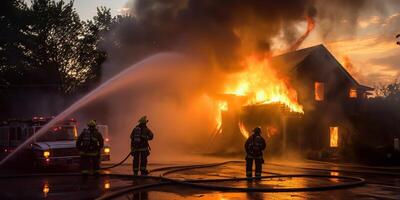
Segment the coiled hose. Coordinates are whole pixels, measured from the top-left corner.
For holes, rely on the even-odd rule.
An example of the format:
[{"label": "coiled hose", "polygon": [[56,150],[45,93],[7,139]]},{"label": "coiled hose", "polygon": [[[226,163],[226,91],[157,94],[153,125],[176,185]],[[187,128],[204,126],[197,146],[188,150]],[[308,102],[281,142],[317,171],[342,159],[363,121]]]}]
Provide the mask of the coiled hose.
[{"label": "coiled hose", "polygon": [[[366,182],[364,178],[345,176],[319,175],[296,174],[282,175],[277,175],[247,178],[236,178],[214,179],[188,180],[182,181],[165,177],[165,175],[181,171],[185,171],[193,169],[212,167],[233,163],[241,162],[243,161],[228,161],[220,163],[199,165],[191,165],[171,167],[167,167],[151,170],[151,172],[169,170],[160,176],[143,176],[138,178],[151,178],[161,180],[158,183],[127,187],[113,192],[108,193],[96,199],[99,200],[105,200],[114,198],[125,194],[129,192],[145,189],[153,187],[157,187],[162,185],[175,184],[209,190],[220,191],[243,192],[290,192],[313,191],[319,191],[339,189],[354,187],[363,185]],[[315,178],[333,178],[346,180],[350,181],[333,185],[309,187],[287,188],[272,188],[238,187],[224,186],[209,184],[204,184],[212,182],[245,181],[248,181],[265,179],[270,178],[300,178],[298,177]]]},{"label": "coiled hose", "polygon": [[[134,178],[151,179],[155,179],[161,181],[157,183],[138,185],[125,187],[116,191],[110,192],[96,199],[101,200],[111,199],[125,194],[129,192],[167,185],[175,184],[209,190],[220,191],[243,192],[290,192],[313,191],[319,191],[339,189],[361,186],[366,183],[365,179],[357,177],[324,175],[300,174],[278,175],[265,176],[254,178],[233,178],[213,179],[191,180],[187,180],[183,181],[165,177],[168,174],[195,169],[214,167],[228,164],[229,163],[243,163],[243,161],[227,161],[225,162],[209,164],[189,165],[158,168],[150,171],[152,173],[158,171],[166,171],[160,176],[146,176],[136,177]],[[275,178],[300,178],[334,178],[350,181],[333,185],[309,187],[287,188],[271,188],[239,187],[223,186],[211,184],[204,184],[207,183],[212,183],[234,181],[248,181]],[[33,174],[1,176],[0,179],[15,178],[37,177],[72,176],[80,176],[80,173],[54,173],[52,174]],[[100,176],[105,176],[119,178],[133,178],[133,175],[119,174],[103,174]],[[123,160],[118,163],[108,167],[100,168],[103,169],[108,169],[116,167],[124,163],[129,158],[130,152]]]}]

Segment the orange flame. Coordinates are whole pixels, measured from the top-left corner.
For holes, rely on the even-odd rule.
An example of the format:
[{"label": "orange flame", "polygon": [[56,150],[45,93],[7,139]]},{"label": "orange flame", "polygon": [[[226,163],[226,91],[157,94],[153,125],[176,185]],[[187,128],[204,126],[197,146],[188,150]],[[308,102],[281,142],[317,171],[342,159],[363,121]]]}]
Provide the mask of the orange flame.
[{"label": "orange flame", "polygon": [[[254,57],[249,57],[245,62],[247,69],[237,74],[232,75],[226,84],[225,94],[232,94],[237,96],[241,96],[246,98],[244,105],[248,105],[267,104],[276,103],[285,105],[289,110],[291,112],[304,113],[303,108],[298,102],[297,97],[297,93],[289,84],[287,80],[286,80],[278,74],[276,70],[271,67],[268,59],[258,59]],[[227,102],[218,102],[217,123],[217,130],[221,131],[222,122],[221,113],[228,110]],[[249,138],[249,133],[246,129],[243,122],[239,122],[238,126],[241,133],[245,138]],[[276,129],[271,129],[269,136],[271,136],[276,133]]]},{"label": "orange flame", "polygon": [[[225,85],[225,89],[222,93],[245,97],[246,101],[243,105],[270,104],[274,103],[286,105],[290,112],[304,113],[303,108],[298,102],[297,93],[290,85],[288,81],[271,66],[267,58],[260,59],[255,56],[251,56],[244,59],[244,66],[246,66],[245,70],[239,73],[231,75],[228,79]],[[315,22],[311,17],[307,17],[307,31],[291,46],[290,50],[296,50],[308,36],[315,26]],[[221,115],[224,110],[228,110],[227,106],[227,102],[218,102],[218,110],[216,118],[217,124],[217,129],[220,132],[222,124],[222,119]],[[245,138],[249,138],[249,133],[242,122],[238,124],[240,131]],[[270,132],[267,130],[269,138],[278,131],[271,128]]]},{"label": "orange flame", "polygon": [[330,147],[338,147],[338,127],[330,127]]},{"label": "orange flame", "polygon": [[297,103],[297,92],[291,88],[285,79],[281,78],[273,68],[269,64],[268,59],[260,60],[252,58],[248,58],[247,63],[248,69],[234,77],[234,81],[226,86],[226,90],[225,93],[229,94],[233,94],[239,96],[243,96],[247,97],[247,101],[245,105],[279,103],[283,104],[287,106],[291,112],[296,112],[303,113],[303,107]]},{"label": "orange flame", "polygon": [[248,138],[250,134],[249,133],[246,129],[242,121],[239,121],[238,125],[239,129],[243,136],[247,139]]},{"label": "orange flame", "polygon": [[[249,130],[248,132],[245,126],[242,121],[239,121],[238,126],[241,133],[245,138],[248,138],[250,135]],[[266,134],[267,138],[270,138],[278,132],[278,129],[272,126],[268,126],[267,128],[266,126]]]},{"label": "orange flame", "polygon": [[218,104],[218,110],[216,118],[217,125],[216,129],[218,134],[219,133],[221,132],[222,122],[222,111],[227,111],[228,109],[228,105],[226,101],[219,101]]},{"label": "orange flame", "polygon": [[267,137],[270,138],[278,132],[278,129],[276,127],[272,126],[269,126],[266,128],[267,132]]}]

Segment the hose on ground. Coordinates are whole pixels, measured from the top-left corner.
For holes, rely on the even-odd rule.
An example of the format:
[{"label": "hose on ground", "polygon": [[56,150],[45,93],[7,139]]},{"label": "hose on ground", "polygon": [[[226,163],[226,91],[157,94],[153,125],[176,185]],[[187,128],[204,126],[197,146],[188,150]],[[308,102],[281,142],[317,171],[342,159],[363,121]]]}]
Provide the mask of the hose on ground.
[{"label": "hose on ground", "polygon": [[99,169],[104,170],[114,168],[122,164],[130,157],[131,153],[127,153],[129,154],[122,160],[118,163],[111,166],[101,168]]},{"label": "hose on ground", "polygon": [[[366,183],[365,179],[357,177],[343,176],[321,175],[294,174],[284,175],[278,175],[247,178],[236,178],[214,179],[190,180],[182,181],[165,177],[165,175],[173,173],[180,171],[184,171],[194,169],[218,166],[234,162],[243,162],[241,161],[227,161],[227,162],[211,164],[187,166],[168,167],[155,169],[151,172],[158,171],[162,171],[165,169],[171,169],[158,177],[150,176],[141,177],[144,178],[157,178],[162,182],[146,185],[146,188],[155,187],[162,185],[175,184],[209,190],[220,191],[243,192],[290,192],[313,191],[319,191],[339,189],[348,188],[353,187],[360,186]],[[208,184],[203,183],[217,182],[240,181],[249,181],[276,178],[300,178],[331,178],[348,180],[350,182],[345,182],[333,185],[309,187],[287,188],[266,188],[244,187],[238,187],[224,186]],[[96,199],[99,200],[105,200],[114,198],[130,192],[139,190],[144,188],[137,186],[132,186],[106,194]]]},{"label": "hose on ground", "polygon": [[[96,199],[100,200],[111,199],[125,194],[129,192],[167,185],[175,184],[185,186],[208,190],[238,192],[291,192],[314,191],[319,191],[339,189],[361,186],[366,183],[365,179],[357,177],[324,175],[302,174],[277,175],[247,178],[227,178],[217,179],[185,180],[183,181],[165,177],[165,175],[174,173],[180,171],[185,171],[195,169],[219,166],[231,163],[241,163],[244,161],[226,161],[226,162],[210,164],[190,165],[160,168],[151,170],[152,172],[168,170],[160,176],[146,176],[138,177],[136,178],[153,179],[159,180],[159,182],[155,183],[141,185],[129,186],[106,194]],[[207,183],[211,183],[235,181],[249,181],[267,179],[271,179],[273,178],[332,178],[346,180],[348,181],[339,184],[331,185],[309,187],[287,188],[270,188],[248,187],[238,187],[224,186],[212,184],[204,184]],[[0,179],[15,178],[37,177],[48,176],[79,176],[79,173],[60,173],[62,174],[55,173],[51,174],[39,174],[17,175],[1,176]],[[119,174],[103,174],[100,176],[105,176],[119,178],[125,178],[132,179],[133,175]],[[127,157],[120,162],[112,166],[105,168],[107,169],[121,165],[122,163],[126,161],[130,154],[128,154]]]}]

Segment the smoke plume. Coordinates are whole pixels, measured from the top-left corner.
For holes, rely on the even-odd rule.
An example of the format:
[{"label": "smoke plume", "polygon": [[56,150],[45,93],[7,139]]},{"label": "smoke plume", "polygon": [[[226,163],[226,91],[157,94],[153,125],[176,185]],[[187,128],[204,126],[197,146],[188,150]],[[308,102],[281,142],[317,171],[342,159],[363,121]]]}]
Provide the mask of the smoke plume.
[{"label": "smoke plume", "polygon": [[[384,12],[386,4],[378,0],[354,0],[350,1],[344,0],[321,1],[311,0],[283,0],[279,1],[271,0],[224,0],[220,1],[208,0],[135,0],[127,3],[130,8],[130,17],[122,17],[109,34],[108,39],[104,46],[107,50],[109,57],[107,71],[119,70],[115,65],[124,67],[146,56],[157,52],[168,51],[178,51],[199,56],[210,62],[209,68],[216,67],[229,72],[242,69],[240,62],[244,54],[260,53],[266,55],[270,55],[274,44],[274,37],[280,36],[279,46],[296,47],[300,46],[310,31],[304,36],[302,31],[297,27],[300,22],[316,22],[320,27],[320,34],[326,39],[336,38],[340,34],[352,34],[357,20],[363,11],[377,11]],[[303,39],[299,40],[303,35]]]},{"label": "smoke plume", "polygon": [[[190,142],[196,141],[200,147],[207,142],[207,131],[212,132],[212,105],[206,102],[208,97],[220,92],[226,74],[237,72],[244,69],[243,59],[252,55],[267,57],[272,56],[276,46],[284,47],[288,50],[297,50],[315,27],[319,25],[323,38],[328,39],[336,37],[337,33],[346,30],[350,35],[353,30],[347,27],[353,27],[363,10],[377,10],[384,11],[384,4],[377,0],[333,0],[329,1],[307,0],[180,0],[133,0],[127,3],[130,11],[129,16],[121,16],[106,35],[102,47],[107,50],[108,59],[104,65],[105,79],[146,57],[161,52],[178,52],[186,57],[184,62],[158,62],[152,64],[135,76],[141,77],[142,82],[138,82],[108,98],[105,108],[109,111],[104,122],[118,132],[114,133],[118,141],[114,142],[123,153],[129,147],[127,142],[130,129],[136,124],[135,120],[143,114],[149,114],[150,126],[156,127],[159,156],[165,150],[159,146],[177,147],[178,142],[190,140]],[[299,30],[299,24],[309,22],[303,30]]]}]

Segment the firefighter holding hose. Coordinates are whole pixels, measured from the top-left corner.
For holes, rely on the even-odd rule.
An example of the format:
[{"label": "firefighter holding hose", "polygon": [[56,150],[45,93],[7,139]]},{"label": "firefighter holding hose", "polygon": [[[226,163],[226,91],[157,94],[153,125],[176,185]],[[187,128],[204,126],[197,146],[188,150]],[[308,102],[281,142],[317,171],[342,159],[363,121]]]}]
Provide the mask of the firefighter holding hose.
[{"label": "firefighter holding hose", "polygon": [[104,145],[103,137],[96,127],[97,125],[95,120],[92,120],[87,123],[88,128],[85,128],[79,136],[76,143],[76,146],[80,154],[81,166],[81,172],[83,175],[96,174],[100,174],[100,152]]},{"label": "firefighter holding hose", "polygon": [[142,116],[138,121],[139,124],[135,127],[131,133],[130,138],[131,136],[131,154],[133,157],[133,172],[134,176],[138,175],[139,168],[140,169],[141,175],[146,175],[148,174],[147,167],[147,158],[150,154],[150,148],[149,143],[148,141],[153,139],[153,134],[151,130],[147,127],[147,123],[148,121],[146,116]]},{"label": "firefighter holding hose", "polygon": [[263,156],[263,151],[264,151],[266,147],[266,143],[264,139],[261,135],[261,127],[257,127],[253,130],[253,134],[247,139],[245,143],[246,159],[246,176],[248,177],[252,177],[252,173],[253,159],[255,163],[255,177],[261,177],[262,169],[262,164],[264,163]]}]

